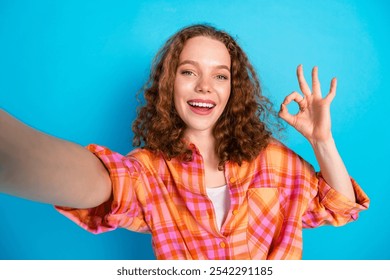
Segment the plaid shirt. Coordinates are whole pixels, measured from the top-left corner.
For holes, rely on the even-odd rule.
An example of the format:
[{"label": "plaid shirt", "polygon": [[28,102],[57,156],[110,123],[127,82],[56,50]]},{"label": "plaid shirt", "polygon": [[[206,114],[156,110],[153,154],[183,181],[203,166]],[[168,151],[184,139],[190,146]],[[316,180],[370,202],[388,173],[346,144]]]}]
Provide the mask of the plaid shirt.
[{"label": "plaid shirt", "polygon": [[245,162],[240,166],[232,161],[225,164],[225,175],[230,195],[231,206],[221,230],[217,225],[213,206],[206,193],[204,182],[204,165],[202,157],[195,146],[191,145],[193,152],[193,161],[185,162],[176,159],[168,160],[145,149],[136,149],[126,156],[121,155],[101,146],[89,145],[88,149],[96,155],[104,163],[110,174],[113,188],[113,194],[110,200],[95,208],[89,209],[75,209],[63,207],[56,207],[59,211],[90,232],[99,233],[122,227],[134,231],[151,233],[153,246],[157,259],[300,259],[302,255],[302,228],[311,228],[326,224],[339,226],[356,219],[359,211],[368,208],[369,200],[354,180],[351,178],[358,203],[351,202],[326,184],[320,173],[316,173],[311,165],[281,143],[273,141],[251,162]]}]

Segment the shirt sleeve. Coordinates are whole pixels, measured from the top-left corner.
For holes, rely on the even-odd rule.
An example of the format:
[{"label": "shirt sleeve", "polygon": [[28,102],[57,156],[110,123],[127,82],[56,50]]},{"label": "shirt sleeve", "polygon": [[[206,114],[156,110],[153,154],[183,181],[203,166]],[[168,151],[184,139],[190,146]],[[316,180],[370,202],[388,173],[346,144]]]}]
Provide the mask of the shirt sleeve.
[{"label": "shirt sleeve", "polygon": [[360,211],[368,209],[370,200],[355,180],[351,177],[351,181],[356,197],[356,201],[352,201],[350,200],[327,184],[320,172],[316,172],[314,177],[312,177],[310,184],[311,187],[310,192],[312,197],[302,217],[303,227],[310,228],[328,224],[336,226],[340,226],[357,219]]},{"label": "shirt sleeve", "polygon": [[312,228],[327,224],[329,225],[340,226],[357,219],[360,212],[368,208],[370,202],[368,197],[354,179],[351,178],[352,185],[356,196],[356,201],[351,201],[326,183],[320,172],[316,172],[312,165],[286,146],[279,142],[274,142],[267,147],[266,160],[266,165],[269,170],[272,170],[272,175],[273,181],[282,194],[281,201],[285,218],[290,219],[299,218],[304,228]]},{"label": "shirt sleeve", "polygon": [[86,148],[101,160],[108,171],[112,184],[112,194],[109,200],[102,204],[96,207],[87,209],[80,209],[58,206],[54,206],[58,211],[86,230],[96,234],[113,230],[119,227],[139,232],[149,232],[149,228],[145,217],[145,213],[147,197],[147,181],[142,174],[140,166],[136,161],[112,151],[104,147],[96,145],[90,145]]}]

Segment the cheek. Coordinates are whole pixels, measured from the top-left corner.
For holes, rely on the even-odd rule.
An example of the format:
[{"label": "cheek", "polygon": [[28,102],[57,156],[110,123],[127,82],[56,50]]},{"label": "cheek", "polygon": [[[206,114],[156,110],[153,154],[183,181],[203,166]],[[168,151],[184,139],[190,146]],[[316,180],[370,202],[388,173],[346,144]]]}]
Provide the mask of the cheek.
[{"label": "cheek", "polygon": [[174,89],[173,87],[174,94],[174,98],[177,99],[178,99],[183,96],[183,93],[185,89],[185,85],[181,79],[176,78],[174,84]]},{"label": "cheek", "polygon": [[187,93],[193,88],[193,84],[194,82],[187,78],[183,77],[178,77],[180,78],[176,78],[174,84],[174,92],[175,90],[178,94],[179,95],[183,96]]},{"label": "cheek", "polygon": [[221,103],[222,101],[225,105],[227,104],[231,94],[231,88],[232,87],[228,86],[222,91],[224,93],[221,96]]},{"label": "cheek", "polygon": [[174,98],[175,106],[183,106],[183,102],[185,103],[186,98],[187,99],[191,92],[192,84],[187,80],[178,78],[176,79],[175,79],[173,92]]}]

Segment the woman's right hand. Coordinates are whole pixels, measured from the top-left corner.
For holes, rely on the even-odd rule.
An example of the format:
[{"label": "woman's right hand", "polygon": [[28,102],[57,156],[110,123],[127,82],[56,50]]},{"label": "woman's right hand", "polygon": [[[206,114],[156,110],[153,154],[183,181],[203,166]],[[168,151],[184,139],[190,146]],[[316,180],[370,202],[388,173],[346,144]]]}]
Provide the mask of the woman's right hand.
[{"label": "woman's right hand", "polygon": [[97,206],[108,200],[111,194],[111,183],[108,172],[98,158],[80,145],[45,134],[26,125],[4,111],[0,109],[0,192],[28,199],[56,205],[78,208],[87,208]]}]

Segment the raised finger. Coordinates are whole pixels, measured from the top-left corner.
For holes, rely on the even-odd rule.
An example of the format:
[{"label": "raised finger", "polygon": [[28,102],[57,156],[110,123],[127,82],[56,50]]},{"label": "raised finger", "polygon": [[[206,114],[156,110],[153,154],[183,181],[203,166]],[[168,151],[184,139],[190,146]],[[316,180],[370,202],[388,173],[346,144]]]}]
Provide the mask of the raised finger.
[{"label": "raised finger", "polygon": [[328,100],[330,103],[333,100],[336,94],[337,83],[337,79],[335,78],[334,77],[331,81],[330,89],[328,95],[327,93],[326,100]]},{"label": "raised finger", "polygon": [[310,88],[305,79],[303,71],[303,66],[301,65],[300,64],[297,68],[297,75],[299,86],[302,92],[305,96],[309,96],[311,93],[311,92]]},{"label": "raised finger", "polygon": [[317,97],[321,97],[322,96],[321,92],[319,79],[318,76],[318,68],[316,65],[312,70],[312,91],[313,95]]}]

